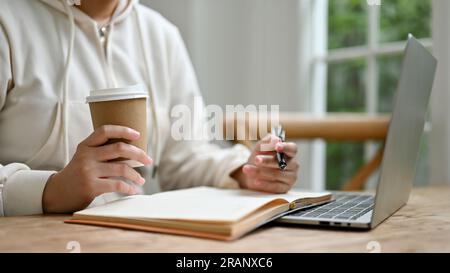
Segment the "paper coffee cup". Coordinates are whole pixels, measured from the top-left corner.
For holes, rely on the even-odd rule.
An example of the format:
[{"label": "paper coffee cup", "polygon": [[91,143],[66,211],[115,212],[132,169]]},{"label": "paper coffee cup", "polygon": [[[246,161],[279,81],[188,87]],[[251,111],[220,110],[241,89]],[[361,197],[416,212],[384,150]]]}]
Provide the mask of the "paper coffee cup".
[{"label": "paper coffee cup", "polygon": [[[115,88],[95,90],[91,91],[86,100],[89,105],[94,129],[106,125],[118,125],[128,127],[140,132],[140,138],[135,141],[131,141],[123,139],[111,139],[104,145],[121,141],[135,146],[147,152],[147,94],[145,86],[140,84],[121,88]],[[119,161],[125,163],[133,168],[143,166],[140,162],[123,158],[118,158],[111,161]]]}]

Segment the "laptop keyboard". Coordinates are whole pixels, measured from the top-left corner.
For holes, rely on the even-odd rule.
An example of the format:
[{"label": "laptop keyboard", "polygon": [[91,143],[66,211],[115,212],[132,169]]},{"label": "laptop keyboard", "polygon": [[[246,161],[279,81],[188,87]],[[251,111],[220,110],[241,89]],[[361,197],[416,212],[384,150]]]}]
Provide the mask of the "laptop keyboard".
[{"label": "laptop keyboard", "polygon": [[332,195],[334,195],[335,201],[325,204],[325,205],[313,207],[308,209],[296,211],[288,216],[298,216],[312,218],[334,219],[345,220],[355,220],[362,216],[373,209],[374,201],[374,197],[369,195],[351,194],[345,193],[336,193]]}]

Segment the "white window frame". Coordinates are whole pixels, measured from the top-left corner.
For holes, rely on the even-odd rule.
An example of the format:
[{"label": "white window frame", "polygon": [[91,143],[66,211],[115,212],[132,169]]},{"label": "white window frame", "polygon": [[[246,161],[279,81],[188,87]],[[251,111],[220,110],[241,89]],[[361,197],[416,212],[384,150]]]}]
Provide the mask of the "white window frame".
[{"label": "white window frame", "polygon": [[[298,43],[299,47],[298,62],[299,69],[298,88],[298,92],[306,105],[304,110],[319,115],[326,112],[326,88],[327,68],[325,63],[315,61],[320,56],[325,56],[327,49],[327,28],[328,0],[304,0],[298,2],[298,26],[299,32]],[[318,191],[324,190],[325,182],[325,142],[322,140],[315,140],[311,142],[303,143],[300,147],[302,153],[300,153],[300,160],[302,167],[300,178],[302,187]]]},{"label": "white window frame", "polygon": [[450,1],[446,0],[432,0],[433,9],[432,22],[433,41],[434,43],[433,52],[438,61],[438,66],[430,104],[432,124],[429,141],[430,149],[430,184],[450,184],[450,170],[449,166],[450,158],[450,123],[449,119],[450,115],[450,79],[448,76],[450,72],[450,58],[448,51],[450,44],[450,33],[448,29],[450,22],[449,11],[450,13]]},{"label": "white window frame", "polygon": [[[327,65],[333,63],[340,63],[357,59],[365,58],[367,62],[366,84],[365,88],[366,98],[366,112],[369,114],[376,114],[378,107],[378,79],[379,75],[378,71],[377,58],[381,56],[401,54],[404,50],[405,46],[405,41],[386,42],[380,42],[379,38],[380,30],[380,5],[368,5],[367,45],[357,46],[328,50],[327,38],[314,38],[322,42],[312,60],[312,68],[314,72],[312,73],[311,98],[311,109],[313,113],[325,114],[327,107],[327,102],[326,98],[327,90]],[[326,169],[326,144],[323,142],[313,143],[311,161],[317,164],[312,170],[311,178],[318,177],[318,179],[313,179],[313,189],[324,189],[326,185],[325,177]],[[324,2],[317,6],[324,10],[316,11],[314,23],[321,19],[323,23],[318,23],[315,27],[317,36],[324,35],[328,36],[328,0],[321,0],[318,2]],[[376,151],[376,145],[369,142],[366,145],[366,150],[365,155],[366,159],[371,158]],[[432,38],[419,39],[428,48],[432,47]]]}]

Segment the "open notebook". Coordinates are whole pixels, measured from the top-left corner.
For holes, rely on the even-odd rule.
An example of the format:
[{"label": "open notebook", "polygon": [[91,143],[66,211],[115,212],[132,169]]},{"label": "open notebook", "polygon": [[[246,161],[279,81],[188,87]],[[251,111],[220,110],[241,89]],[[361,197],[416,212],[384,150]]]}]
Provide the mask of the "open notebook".
[{"label": "open notebook", "polygon": [[130,229],[194,236],[222,240],[233,240],[270,221],[296,208],[327,202],[331,199],[331,194],[326,192],[322,193],[298,192],[292,191],[286,194],[270,194],[238,189],[221,189],[206,187],[198,187],[189,189],[165,192],[152,195],[140,195],[125,197],[101,206],[86,209],[75,213],[67,223],[74,223],[116,227]]}]

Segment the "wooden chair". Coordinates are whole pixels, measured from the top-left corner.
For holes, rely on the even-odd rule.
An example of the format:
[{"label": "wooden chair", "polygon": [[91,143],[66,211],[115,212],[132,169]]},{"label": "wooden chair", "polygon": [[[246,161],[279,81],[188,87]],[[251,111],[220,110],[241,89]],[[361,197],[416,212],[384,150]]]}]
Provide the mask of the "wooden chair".
[{"label": "wooden chair", "polygon": [[[323,139],[327,141],[357,141],[380,140],[385,140],[388,130],[390,119],[390,115],[378,115],[354,114],[330,113],[324,116],[320,116],[295,112],[284,112],[279,114],[279,120],[286,132],[286,137],[292,140],[306,140]],[[369,177],[380,165],[383,155],[383,147],[381,147],[372,159],[368,162],[348,181],[343,185],[343,190],[352,191],[362,190],[366,181]],[[230,138],[237,139],[237,132],[244,130],[246,137],[250,136],[250,132],[258,132],[258,139],[262,137],[259,132],[257,117],[248,115],[244,119],[236,117],[226,117],[224,121],[224,130],[225,134],[229,133],[225,128],[234,128],[234,135]],[[247,139],[235,140],[234,142],[243,144],[250,148],[254,145],[254,141]],[[272,126],[270,118],[267,123],[268,132]]]}]

